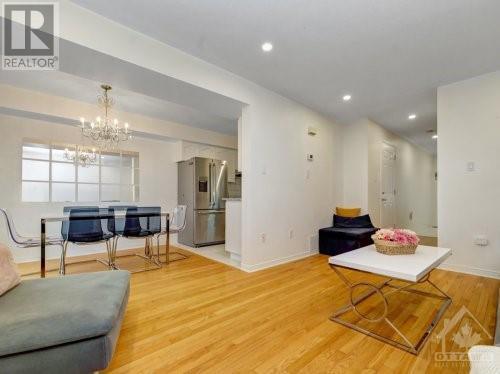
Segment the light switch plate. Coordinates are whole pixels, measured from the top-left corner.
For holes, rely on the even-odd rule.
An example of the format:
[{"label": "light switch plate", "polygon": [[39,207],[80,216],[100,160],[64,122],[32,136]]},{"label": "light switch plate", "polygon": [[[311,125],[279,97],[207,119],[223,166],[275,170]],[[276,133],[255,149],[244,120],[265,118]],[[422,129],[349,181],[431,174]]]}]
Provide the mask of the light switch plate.
[{"label": "light switch plate", "polygon": [[489,241],[487,237],[483,235],[479,235],[474,238],[474,244],[478,246],[487,246],[489,245]]}]

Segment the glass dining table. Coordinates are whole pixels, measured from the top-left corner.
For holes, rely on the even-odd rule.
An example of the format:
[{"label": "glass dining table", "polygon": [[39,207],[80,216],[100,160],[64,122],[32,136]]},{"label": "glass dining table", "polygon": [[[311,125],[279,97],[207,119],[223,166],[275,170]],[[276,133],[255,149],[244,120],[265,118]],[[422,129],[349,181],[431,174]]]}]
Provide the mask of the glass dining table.
[{"label": "glass dining table", "polygon": [[[46,257],[47,233],[46,228],[48,223],[65,222],[69,221],[90,220],[105,220],[121,218],[122,219],[130,218],[130,214],[126,214],[125,211],[121,212],[118,211],[113,214],[107,213],[103,213],[81,216],[71,216],[67,215],[55,216],[48,216],[40,218],[40,237],[41,241],[40,248],[40,272],[41,278],[45,278],[47,270],[46,269]],[[166,250],[168,254],[170,243],[170,214],[166,212],[133,212],[133,218],[138,218],[161,217],[165,217],[165,224],[166,230],[161,233],[166,235]],[[161,228],[161,221],[160,226]]]}]

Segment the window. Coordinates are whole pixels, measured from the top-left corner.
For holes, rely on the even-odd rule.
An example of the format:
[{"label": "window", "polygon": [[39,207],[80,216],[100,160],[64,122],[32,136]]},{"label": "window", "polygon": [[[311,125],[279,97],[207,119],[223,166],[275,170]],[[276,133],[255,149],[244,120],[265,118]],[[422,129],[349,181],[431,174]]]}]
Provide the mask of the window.
[{"label": "window", "polygon": [[22,202],[134,202],[139,201],[139,154],[134,152],[118,151],[104,151],[100,153],[96,164],[84,167],[73,161],[69,161],[64,158],[65,147],[73,151],[75,146],[59,145],[50,145],[31,142],[24,142],[22,152]]}]

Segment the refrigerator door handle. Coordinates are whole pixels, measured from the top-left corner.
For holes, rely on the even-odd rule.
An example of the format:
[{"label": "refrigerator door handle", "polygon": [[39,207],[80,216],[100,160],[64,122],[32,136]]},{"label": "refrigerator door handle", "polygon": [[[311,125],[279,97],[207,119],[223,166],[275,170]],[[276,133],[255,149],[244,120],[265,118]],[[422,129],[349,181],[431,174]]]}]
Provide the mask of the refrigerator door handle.
[{"label": "refrigerator door handle", "polygon": [[197,214],[201,215],[205,215],[221,213],[225,213],[225,210],[207,210],[203,211],[197,211]]},{"label": "refrigerator door handle", "polygon": [[213,206],[212,193],[213,188],[212,187],[212,163],[209,163],[209,179],[208,183],[209,193],[209,206],[211,207]]},{"label": "refrigerator door handle", "polygon": [[215,207],[216,201],[216,187],[217,189],[216,182],[216,164],[214,163],[212,163],[211,174],[210,179],[211,177],[211,183],[212,187],[211,192],[212,193],[211,198],[211,202],[212,208]]}]

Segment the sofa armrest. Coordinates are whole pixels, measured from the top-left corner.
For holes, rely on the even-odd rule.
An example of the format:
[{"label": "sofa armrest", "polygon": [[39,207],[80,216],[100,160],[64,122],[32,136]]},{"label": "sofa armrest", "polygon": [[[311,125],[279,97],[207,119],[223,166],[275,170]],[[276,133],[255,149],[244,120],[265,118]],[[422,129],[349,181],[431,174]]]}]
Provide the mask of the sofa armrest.
[{"label": "sofa armrest", "polygon": [[500,372],[500,347],[492,346],[479,345],[469,348],[468,355],[470,363],[470,374],[491,374]]}]

